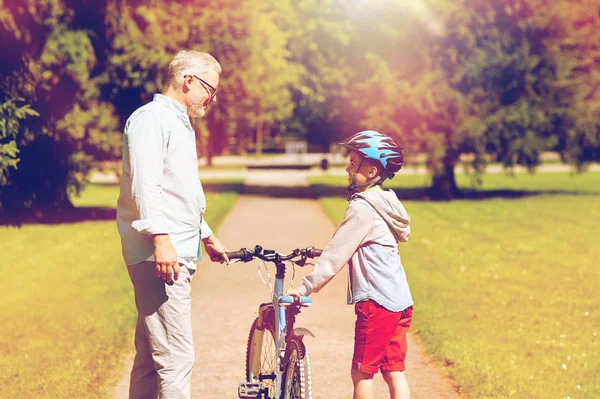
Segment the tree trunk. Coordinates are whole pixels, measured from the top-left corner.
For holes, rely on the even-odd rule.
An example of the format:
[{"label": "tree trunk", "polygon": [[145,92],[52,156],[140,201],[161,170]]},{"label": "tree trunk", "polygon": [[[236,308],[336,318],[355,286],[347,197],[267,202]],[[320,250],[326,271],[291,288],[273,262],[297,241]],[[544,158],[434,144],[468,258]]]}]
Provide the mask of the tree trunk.
[{"label": "tree trunk", "polygon": [[211,140],[212,135],[208,135],[208,142],[206,148],[206,166],[210,168],[213,164],[213,153],[212,149],[213,147],[212,138]]},{"label": "tree trunk", "polygon": [[449,162],[442,165],[434,170],[432,178],[432,184],[429,190],[429,194],[432,199],[443,200],[450,200],[457,197],[460,197],[462,193],[457,187],[454,170],[455,163],[451,163]]},{"label": "tree trunk", "polygon": [[218,121],[213,117],[207,120],[206,129],[207,129],[206,140],[205,152],[206,156],[206,165],[209,167],[213,165],[213,157],[215,153],[215,135],[218,130],[219,126]]},{"label": "tree trunk", "polygon": [[259,157],[262,155],[263,133],[263,122],[259,115],[259,120],[257,121],[256,130],[256,139],[255,152],[257,157]]},{"label": "tree trunk", "polygon": [[247,145],[246,147],[247,139],[247,134],[245,129],[241,131],[236,135],[237,139],[235,144],[236,148],[236,155],[246,156],[247,154]]}]

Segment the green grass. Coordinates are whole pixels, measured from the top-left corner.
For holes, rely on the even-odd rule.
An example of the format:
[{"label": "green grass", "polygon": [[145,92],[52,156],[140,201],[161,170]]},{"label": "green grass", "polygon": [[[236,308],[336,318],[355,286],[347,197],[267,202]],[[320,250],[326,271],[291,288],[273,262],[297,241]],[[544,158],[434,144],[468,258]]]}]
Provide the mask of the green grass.
[{"label": "green grass", "polygon": [[[600,278],[598,234],[600,213],[600,181],[600,173],[590,173],[571,177],[567,174],[548,173],[531,176],[519,174],[515,179],[502,175],[486,175],[484,185],[485,189],[536,191],[536,195],[514,198],[496,198],[485,200],[463,200],[450,202],[402,201],[412,218],[412,236],[408,243],[399,246],[415,302],[415,329],[422,338],[428,350],[446,362],[462,393],[473,399],[509,398],[539,399],[558,398],[600,398]],[[320,200],[334,222],[340,221],[347,207],[344,199],[327,197]],[[409,189],[423,185],[416,176],[400,176],[393,181],[395,186]],[[345,186],[345,180],[314,178],[312,184],[328,183]],[[556,191],[566,191],[574,194],[550,194]]]},{"label": "green grass", "polygon": [[116,204],[119,194],[119,184],[89,184],[79,196],[72,196],[71,201],[75,207],[95,207],[116,208]]},{"label": "green grass", "polygon": [[[0,323],[2,327],[0,340],[0,394],[1,398],[104,398],[117,380],[123,354],[132,350],[131,337],[136,315],[132,289],[121,255],[120,242],[115,220],[107,220],[55,225],[24,225],[20,227],[0,227],[3,260],[0,265],[2,301],[0,309]],[[103,185],[90,185],[79,198],[72,199],[78,207],[115,207],[119,186]],[[216,229],[227,212],[236,201],[237,193],[233,192],[207,193],[208,211],[206,217],[212,228]]]}]

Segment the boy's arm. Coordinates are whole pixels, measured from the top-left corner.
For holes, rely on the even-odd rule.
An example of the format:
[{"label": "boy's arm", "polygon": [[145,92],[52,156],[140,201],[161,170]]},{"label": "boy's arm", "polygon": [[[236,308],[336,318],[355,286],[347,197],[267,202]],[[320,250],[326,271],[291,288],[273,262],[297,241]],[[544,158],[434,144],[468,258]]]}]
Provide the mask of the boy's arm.
[{"label": "boy's arm", "polygon": [[350,203],[344,219],[336,230],[331,240],[324,249],[322,254],[316,263],[312,272],[305,277],[302,285],[297,289],[300,295],[308,296],[313,292],[317,292],[331,280],[343,267],[362,243],[364,239],[372,227],[374,219],[368,205],[359,200],[355,200]]}]

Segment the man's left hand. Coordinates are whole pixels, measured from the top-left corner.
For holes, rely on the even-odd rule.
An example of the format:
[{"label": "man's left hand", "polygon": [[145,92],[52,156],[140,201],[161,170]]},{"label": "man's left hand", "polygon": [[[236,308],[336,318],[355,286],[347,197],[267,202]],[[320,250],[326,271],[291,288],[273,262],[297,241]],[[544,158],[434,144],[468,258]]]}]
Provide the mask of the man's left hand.
[{"label": "man's left hand", "polygon": [[223,244],[213,235],[203,239],[203,241],[205,250],[210,257],[211,261],[221,263],[221,264],[230,262],[226,254],[227,250]]}]

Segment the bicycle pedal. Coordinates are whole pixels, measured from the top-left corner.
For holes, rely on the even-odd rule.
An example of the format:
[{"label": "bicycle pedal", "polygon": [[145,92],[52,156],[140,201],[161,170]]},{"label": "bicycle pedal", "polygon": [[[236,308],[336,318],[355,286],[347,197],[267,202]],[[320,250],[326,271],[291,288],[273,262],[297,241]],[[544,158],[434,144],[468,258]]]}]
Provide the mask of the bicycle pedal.
[{"label": "bicycle pedal", "polygon": [[258,399],[260,394],[260,383],[243,382],[238,385],[238,395],[240,399]]}]

